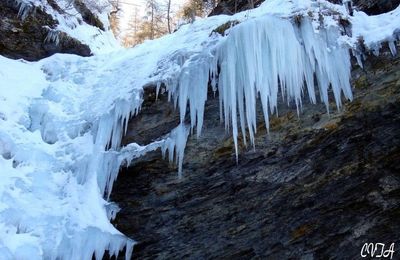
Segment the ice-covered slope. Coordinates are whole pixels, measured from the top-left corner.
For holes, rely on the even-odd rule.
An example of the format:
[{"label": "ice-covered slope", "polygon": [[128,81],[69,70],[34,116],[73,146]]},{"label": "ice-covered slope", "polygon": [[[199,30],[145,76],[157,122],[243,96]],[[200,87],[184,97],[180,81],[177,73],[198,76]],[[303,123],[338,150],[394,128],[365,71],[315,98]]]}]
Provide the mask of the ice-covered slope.
[{"label": "ice-covered slope", "polygon": [[[269,113],[275,113],[278,93],[289,103],[293,103],[301,110],[301,100],[306,92],[312,102],[317,102],[315,83],[322,101],[329,107],[328,94],[331,89],[338,108],[343,97],[351,100],[349,48],[354,47],[356,40],[344,35],[337,21],[345,19],[355,23],[354,28],[365,28],[359,31],[353,31],[353,35],[361,36],[367,33],[375,18],[350,17],[345,8],[322,1],[285,1],[271,0],[252,12],[241,13],[234,16],[219,16],[197,21],[193,24],[184,26],[175,33],[128,50],[122,50],[86,58],[70,55],[56,55],[34,63],[15,61],[0,57],[0,166],[2,178],[0,185],[0,259],[90,259],[93,252],[99,260],[107,249],[113,255],[125,247],[129,259],[133,243],[110,224],[118,209],[108,198],[121,164],[134,159],[147,151],[160,148],[179,164],[181,173],[186,138],[190,131],[201,134],[207,90],[210,78],[212,87],[219,93],[221,117],[228,129],[232,130],[236,146],[239,129],[253,141],[256,128],[255,103],[258,97],[262,103],[267,126]],[[180,110],[181,124],[165,137],[145,147],[133,143],[121,149],[120,141],[130,117],[140,111],[142,87],[149,84],[165,84],[171,99]],[[212,31],[230,21],[239,21],[239,24],[225,31],[226,37]],[[380,19],[398,18],[399,8],[391,14],[382,15]],[[190,119],[189,125],[184,124],[187,112]],[[388,37],[373,39],[376,44]]]}]

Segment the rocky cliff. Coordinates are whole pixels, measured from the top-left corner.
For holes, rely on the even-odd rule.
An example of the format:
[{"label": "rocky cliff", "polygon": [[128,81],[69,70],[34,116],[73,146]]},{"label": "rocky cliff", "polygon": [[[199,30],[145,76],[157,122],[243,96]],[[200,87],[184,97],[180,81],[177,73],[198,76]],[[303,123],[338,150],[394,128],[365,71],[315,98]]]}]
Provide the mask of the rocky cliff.
[{"label": "rocky cliff", "polygon": [[[146,155],[130,167],[122,169],[113,190],[112,200],[117,202],[122,209],[115,222],[117,228],[138,242],[134,250],[134,257],[141,259],[175,259],[179,258],[200,259],[220,258],[227,259],[245,258],[268,259],[355,259],[359,257],[362,246],[367,242],[394,243],[399,242],[400,169],[398,163],[400,156],[400,59],[384,51],[379,57],[369,56],[363,70],[355,64],[353,71],[354,101],[348,103],[339,111],[333,106],[329,116],[323,105],[318,106],[305,104],[298,117],[295,108],[287,108],[287,104],[280,104],[279,117],[272,118],[270,134],[266,132],[264,125],[259,125],[255,147],[241,147],[238,163],[236,164],[232,138],[220,123],[218,98],[210,93],[206,106],[204,131],[200,139],[191,136],[186,147],[183,178],[179,180],[176,167],[163,160],[159,151]],[[146,144],[169,132],[179,122],[179,117],[164,95],[155,102],[155,89],[149,86],[145,92],[143,108],[140,114],[131,121],[125,143],[135,140],[142,144]],[[262,119],[262,113],[260,108],[257,116]]]},{"label": "rocky cliff", "polygon": [[[353,61],[352,80],[354,100],[345,104],[341,110],[336,109],[332,99],[330,115],[323,105],[304,104],[301,113],[297,116],[295,107],[288,108],[284,101],[279,106],[279,116],[271,119],[271,129],[268,134],[263,124],[258,126],[255,147],[240,147],[239,160],[236,164],[234,147],[231,135],[220,122],[218,98],[210,91],[206,106],[204,129],[201,137],[190,136],[186,147],[183,177],[179,179],[176,166],[163,159],[159,151],[148,154],[130,166],[122,169],[114,187],[112,198],[122,208],[115,221],[117,228],[138,242],[134,249],[134,257],[140,259],[359,259],[364,243],[375,242],[399,245],[400,170],[398,163],[400,156],[400,56],[392,56],[386,46],[379,56],[368,55],[363,69]],[[131,120],[124,140],[125,144],[135,141],[145,145],[166,134],[179,123],[179,116],[164,94],[156,101],[154,85],[145,88],[142,112]],[[385,11],[398,5],[395,1],[381,5],[376,1],[354,1],[356,8],[361,8],[372,14]],[[258,117],[262,122],[263,115],[259,106]]]},{"label": "rocky cliff", "polygon": [[[79,23],[85,23],[104,31],[104,25],[94,13],[86,7],[86,6],[81,0],[72,0],[70,9],[74,6],[74,10],[67,10],[60,7],[56,1],[52,0],[47,0],[48,8],[41,6],[37,6],[28,3],[26,6],[21,6],[25,3],[12,0],[0,1],[0,55],[10,58],[16,59],[20,58],[31,61],[42,59],[56,53],[69,53],[84,56],[91,56],[92,50],[89,46],[78,39],[64,32],[57,32],[57,39],[53,38],[51,33],[55,31],[60,24],[55,15],[50,15],[49,8],[58,16],[81,16]],[[78,14],[68,14],[74,12],[78,10]]]}]

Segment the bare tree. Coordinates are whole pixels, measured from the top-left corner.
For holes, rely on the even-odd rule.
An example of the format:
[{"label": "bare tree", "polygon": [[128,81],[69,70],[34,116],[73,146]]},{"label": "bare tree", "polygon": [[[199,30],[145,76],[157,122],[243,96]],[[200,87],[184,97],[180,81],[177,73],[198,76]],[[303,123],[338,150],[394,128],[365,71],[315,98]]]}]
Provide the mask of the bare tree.
[{"label": "bare tree", "polygon": [[254,8],[254,0],[248,0],[249,7],[252,9]]},{"label": "bare tree", "polygon": [[111,0],[110,3],[112,7],[112,10],[109,15],[110,25],[111,29],[113,33],[116,38],[119,38],[121,33],[120,26],[120,13],[121,9],[119,0]]},{"label": "bare tree", "polygon": [[167,18],[168,28],[168,32],[171,33],[171,28],[170,19],[171,21],[170,17],[171,5],[171,0],[168,0],[167,11]]},{"label": "bare tree", "polygon": [[206,16],[215,8],[217,1],[215,0],[188,0],[181,12],[183,17],[191,22],[193,22],[196,16],[198,16],[202,17]]},{"label": "bare tree", "polygon": [[[165,34],[167,34],[171,28],[171,23],[172,19],[170,13],[168,18],[167,5],[160,4],[158,0],[147,0],[146,3],[146,16],[138,18],[138,13],[137,8],[134,14],[131,18],[128,27],[127,32],[123,40],[124,45],[128,47],[133,46],[142,42],[149,39],[151,40],[160,37]],[[167,18],[169,21],[169,28],[167,25]]]},{"label": "bare tree", "polygon": [[148,16],[150,16],[150,25],[151,35],[150,39],[154,39],[156,34],[156,23],[160,21],[157,20],[160,20],[160,5],[157,0],[147,0],[146,4],[147,12]]},{"label": "bare tree", "polygon": [[237,13],[237,0],[235,0],[234,11],[234,13]]}]

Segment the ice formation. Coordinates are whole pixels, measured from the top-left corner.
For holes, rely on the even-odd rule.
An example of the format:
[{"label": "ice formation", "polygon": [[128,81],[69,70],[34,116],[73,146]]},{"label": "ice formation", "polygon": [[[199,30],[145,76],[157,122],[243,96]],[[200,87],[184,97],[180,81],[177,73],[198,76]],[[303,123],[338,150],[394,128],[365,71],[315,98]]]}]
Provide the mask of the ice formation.
[{"label": "ice formation", "polygon": [[[311,102],[315,104],[314,76],[315,74],[321,99],[329,110],[328,91],[331,85],[337,106],[341,107],[341,93],[343,92],[346,98],[352,99],[352,93],[350,85],[350,59],[347,47],[338,45],[337,39],[341,34],[337,27],[330,26],[315,34],[311,22],[307,18],[302,20],[299,28],[287,20],[270,16],[265,16],[239,25],[231,30],[227,38],[218,49],[218,57],[220,68],[218,87],[220,103],[224,111],[224,120],[227,128],[232,127],[236,153],[238,153],[237,143],[238,129],[237,125],[239,124],[246,143],[246,128],[251,142],[254,145],[254,136],[256,129],[256,101],[260,96],[266,124],[268,129],[269,113],[276,112],[278,101],[278,93],[281,92],[282,96],[288,103],[293,101],[296,105],[298,111],[301,106],[301,101],[305,85]],[[239,114],[239,123],[236,121]]]},{"label": "ice formation", "polygon": [[[261,102],[267,127],[269,114],[277,113],[278,97],[295,104],[300,111],[303,96],[307,94],[312,103],[316,103],[318,94],[329,110],[329,90],[332,90],[336,106],[340,108],[342,98],[351,99],[349,50],[358,41],[342,32],[337,21],[339,17],[354,22],[353,35],[366,38],[371,45],[387,40],[388,35],[396,35],[394,23],[376,38],[368,38],[368,28],[373,28],[376,17],[363,17],[360,13],[350,18],[345,8],[322,1],[304,0],[293,1],[269,0],[258,9],[233,16],[216,16],[184,25],[175,33],[128,50],[117,50],[88,58],[59,54],[37,62],[14,61],[0,56],[0,245],[0,259],[91,259],[93,254],[100,260],[107,249],[112,256],[126,248],[126,258],[130,258],[134,241],[124,236],[110,224],[119,208],[108,200],[119,169],[147,152],[159,149],[178,165],[178,172],[182,173],[184,151],[189,133],[201,134],[209,83],[219,96],[221,118],[228,129],[232,131],[237,153],[239,129],[253,144],[257,122],[255,110],[256,102]],[[161,85],[165,86],[169,97],[179,110],[181,122],[171,133],[150,144],[143,146],[133,143],[121,148],[121,138],[125,134],[129,118],[140,112],[142,100],[142,86],[156,84],[159,93]],[[241,23],[228,30],[224,36],[212,32],[216,27],[231,21]],[[379,18],[387,19],[398,18],[399,8]],[[20,75],[30,75],[29,81]],[[324,20],[320,21],[320,14],[324,14]]]},{"label": "ice formation", "polygon": [[[106,123],[113,131],[113,135],[121,134],[121,120],[135,110],[130,106],[140,106],[140,102],[129,98],[125,101],[114,101],[118,104],[96,120],[98,115],[89,112],[77,97],[88,98],[94,89],[74,88],[74,82],[82,82],[79,76],[69,78],[62,69],[73,69],[64,65],[73,62],[76,66],[80,58],[71,56],[67,58],[54,56],[48,65],[46,60],[37,64],[9,60],[1,56],[1,83],[2,102],[0,111],[3,115],[0,125],[1,152],[0,163],[2,178],[0,190],[0,258],[9,259],[90,259],[93,252],[99,260],[107,249],[111,255],[119,253],[125,246],[128,258],[133,246],[133,241],[125,237],[109,223],[114,214],[110,203],[103,199],[103,191],[108,192],[108,178],[114,173],[99,162],[113,163],[111,152],[105,152],[105,147],[99,147],[109,142],[111,134],[107,132]],[[29,84],[20,76],[30,74]],[[80,64],[81,73],[85,73],[84,65]],[[10,84],[15,87],[13,91],[8,90]],[[56,63],[62,60],[62,64],[59,68]],[[128,103],[128,107],[123,106]]]},{"label": "ice formation", "polygon": [[[362,12],[355,12],[351,20],[353,31],[353,35],[352,40],[355,41],[353,44],[357,41],[362,41],[366,48],[373,51],[374,55],[378,55],[381,48],[383,42],[387,42],[390,49],[393,55],[396,55],[396,44],[400,39],[400,31],[399,27],[400,21],[400,5],[396,9],[390,12],[374,16],[369,16]],[[363,53],[357,53],[357,55],[363,55]],[[357,57],[360,59],[362,57]]]}]

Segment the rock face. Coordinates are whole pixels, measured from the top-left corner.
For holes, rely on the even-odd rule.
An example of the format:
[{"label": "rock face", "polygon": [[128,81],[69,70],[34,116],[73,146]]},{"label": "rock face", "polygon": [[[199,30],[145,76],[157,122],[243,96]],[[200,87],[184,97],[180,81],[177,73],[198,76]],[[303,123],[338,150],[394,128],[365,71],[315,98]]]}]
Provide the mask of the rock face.
[{"label": "rock face", "polygon": [[[400,4],[400,0],[353,0],[353,6],[359,10],[363,11],[370,15],[374,15],[382,13],[387,12],[396,8]],[[246,10],[251,9],[251,0],[221,0],[216,7],[209,15],[212,16],[221,14],[225,14],[230,15],[242,11]],[[256,7],[266,0],[253,0],[254,7]],[[327,0],[334,3],[339,3],[344,2],[341,0]]]},{"label": "rock face", "polygon": [[[55,42],[47,39],[49,28],[56,28],[57,22],[51,16],[39,8],[34,8],[24,20],[19,14],[19,8],[13,0],[0,1],[0,30],[0,55],[10,58],[17,59],[22,58],[29,61],[32,61],[47,57],[55,53],[70,53],[85,56],[91,56],[91,49],[86,45],[71,37],[65,34],[61,34],[59,38],[60,40],[58,44]],[[57,6],[56,1],[48,0],[50,4],[57,10]]]},{"label": "rock face", "polygon": [[387,12],[392,10],[396,8],[400,4],[400,0],[354,0],[353,3],[358,9],[362,10],[366,13],[370,15],[375,15]]},{"label": "rock face", "polygon": [[[251,1],[247,0],[220,0],[217,5],[212,11],[209,16],[212,16],[222,14],[230,15],[243,11],[250,9],[251,9]],[[255,7],[265,1],[263,0],[256,0],[254,1],[253,2]]]},{"label": "rock face", "polygon": [[[122,169],[113,190],[112,199],[122,208],[115,222],[117,228],[138,242],[134,249],[134,257],[140,259],[174,259],[245,258],[268,259],[359,259],[362,245],[367,242],[395,243],[398,251],[400,228],[400,165],[400,57],[393,58],[387,52],[378,57],[369,57],[363,70],[356,66],[353,72],[354,100],[345,104],[340,112],[333,108],[328,116],[324,106],[305,104],[298,118],[295,109],[281,104],[279,117],[273,117],[269,135],[261,123],[258,128],[255,148],[242,146],[237,165],[235,159],[232,138],[220,123],[218,101],[211,93],[206,106],[204,131],[200,138],[190,137],[185,154],[183,178],[179,180],[176,167],[163,160],[159,151],[148,154],[128,168]],[[157,138],[156,132],[166,133],[176,125],[177,114],[163,96],[155,102],[154,90],[148,89],[145,93],[145,102],[140,116],[132,120],[125,144],[133,139],[145,144]],[[259,119],[263,118],[260,110]]]},{"label": "rock face", "polygon": [[[79,12],[82,16],[83,19],[86,23],[99,28],[100,29],[104,31],[105,30],[104,26],[100,20],[95,16],[83,2],[82,0],[73,0],[73,4],[74,6]],[[55,0],[51,0],[53,1]]]}]

